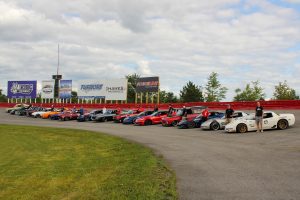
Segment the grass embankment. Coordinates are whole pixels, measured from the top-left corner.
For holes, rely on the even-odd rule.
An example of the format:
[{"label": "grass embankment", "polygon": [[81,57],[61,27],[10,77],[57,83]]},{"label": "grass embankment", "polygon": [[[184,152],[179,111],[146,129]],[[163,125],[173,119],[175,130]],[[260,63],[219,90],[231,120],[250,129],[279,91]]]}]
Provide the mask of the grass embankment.
[{"label": "grass embankment", "polygon": [[152,151],[140,145],[123,140],[119,138],[93,132],[77,130],[21,126],[0,125],[0,199],[10,200],[11,199],[44,199],[143,199],[177,199],[175,180],[175,175],[169,169],[161,158],[157,158]]}]

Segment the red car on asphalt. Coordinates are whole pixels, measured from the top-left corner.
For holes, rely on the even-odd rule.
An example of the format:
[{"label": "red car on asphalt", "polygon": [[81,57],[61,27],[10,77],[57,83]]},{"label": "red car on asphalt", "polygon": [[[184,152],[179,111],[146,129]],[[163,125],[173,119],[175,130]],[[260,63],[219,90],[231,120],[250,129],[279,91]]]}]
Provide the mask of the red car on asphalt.
[{"label": "red car on asphalt", "polygon": [[160,124],[162,119],[163,118],[167,116],[168,111],[166,110],[161,110],[156,112],[155,112],[152,114],[148,116],[146,116],[136,119],[135,124],[136,125],[141,125],[141,126],[145,125]]},{"label": "red car on asphalt", "polygon": [[[178,109],[175,115],[171,116],[169,116],[162,118],[161,122],[162,124],[162,126],[176,126],[182,119],[183,111],[182,109]],[[192,110],[189,108],[186,109],[188,115],[192,114]]]},{"label": "red car on asphalt", "polygon": [[72,120],[76,120],[78,118],[79,114],[80,113],[74,112],[66,112],[59,114],[58,119],[64,121]]},{"label": "red car on asphalt", "polygon": [[[177,109],[177,111],[175,115],[173,116],[168,116],[162,119],[162,125],[167,127],[168,126],[177,126],[178,123],[182,120],[183,116],[183,109],[181,108],[182,109]],[[193,119],[198,116],[205,107],[201,106],[193,106],[195,107],[186,108],[187,115],[187,119]]]},{"label": "red car on asphalt", "polygon": [[132,109],[134,110],[130,110],[121,112],[121,114],[114,116],[113,121],[114,119],[114,122],[118,123],[122,123],[125,118],[128,117],[136,115],[140,113],[142,111],[139,109]]}]

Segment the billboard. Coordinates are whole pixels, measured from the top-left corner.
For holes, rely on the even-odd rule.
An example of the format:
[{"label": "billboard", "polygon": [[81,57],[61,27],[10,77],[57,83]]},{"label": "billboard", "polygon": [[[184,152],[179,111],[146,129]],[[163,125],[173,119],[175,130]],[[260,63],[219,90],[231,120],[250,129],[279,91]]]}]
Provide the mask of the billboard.
[{"label": "billboard", "polygon": [[80,80],[82,81],[78,81],[78,98],[104,98],[105,96],[104,82],[99,80]]},{"label": "billboard", "polygon": [[10,98],[36,98],[37,85],[37,81],[8,81],[7,93],[7,97]]},{"label": "billboard", "polygon": [[64,99],[66,99],[71,98],[72,86],[72,80],[60,80],[59,89],[59,98]]},{"label": "billboard", "polygon": [[105,99],[108,100],[126,100],[127,98],[127,79],[115,79],[111,80],[107,80],[105,83]]},{"label": "billboard", "polygon": [[47,99],[46,98],[50,99],[54,98],[54,80],[50,80],[46,81],[42,81],[42,85],[41,98]]},{"label": "billboard", "polygon": [[144,78],[139,78],[137,81],[136,92],[158,92],[159,88],[159,77],[142,77]]}]

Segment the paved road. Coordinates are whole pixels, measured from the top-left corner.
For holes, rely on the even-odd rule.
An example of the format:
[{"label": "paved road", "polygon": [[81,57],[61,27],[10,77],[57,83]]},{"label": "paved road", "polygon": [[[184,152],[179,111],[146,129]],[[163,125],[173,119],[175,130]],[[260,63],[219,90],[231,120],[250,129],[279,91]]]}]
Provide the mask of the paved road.
[{"label": "paved road", "polygon": [[[272,200],[280,199],[289,200],[295,200],[300,199],[300,123],[298,122],[294,127],[284,131],[266,131],[262,134],[255,133],[237,134],[226,134],[221,131],[219,132],[203,131],[199,129],[187,130],[180,130],[172,127],[168,128],[159,126],[144,127],[126,126],[119,124],[109,123],[96,123],[88,122],[80,123],[72,121],[67,122],[63,122],[15,116],[7,114],[1,108],[0,113],[0,124],[18,124],[72,128],[89,130],[103,132],[118,136],[141,143],[155,150],[157,154],[161,154],[170,164],[175,171],[177,176],[180,199],[194,200],[218,199],[235,200],[257,200],[261,199]],[[296,114],[296,119],[300,119],[300,111],[287,111]]]}]

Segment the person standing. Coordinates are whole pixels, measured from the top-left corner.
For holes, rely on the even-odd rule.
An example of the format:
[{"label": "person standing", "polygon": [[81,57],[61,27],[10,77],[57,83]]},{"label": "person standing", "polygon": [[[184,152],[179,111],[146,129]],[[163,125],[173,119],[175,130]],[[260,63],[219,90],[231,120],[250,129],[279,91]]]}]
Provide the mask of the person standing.
[{"label": "person standing", "polygon": [[234,112],[234,110],[232,109],[230,104],[229,103],[225,112],[226,122],[225,123],[227,124],[231,122],[232,116]]},{"label": "person standing", "polygon": [[255,119],[257,128],[257,132],[263,132],[262,122],[263,120],[263,108],[260,104],[260,102],[257,102],[257,105],[255,111]]},{"label": "person standing", "polygon": [[154,107],[154,110],[152,111],[157,112],[158,110],[158,106],[156,104]]},{"label": "person standing", "polygon": [[187,111],[186,106],[183,106],[182,113],[183,120],[184,119],[188,118],[187,117]]},{"label": "person standing", "polygon": [[77,109],[76,111],[76,106],[74,106],[72,110],[72,113],[76,113]]},{"label": "person standing", "polygon": [[201,115],[202,113],[202,118],[203,122],[207,120],[209,115],[208,109],[206,108],[202,111]]},{"label": "person standing", "polygon": [[84,110],[82,106],[81,107],[79,111],[80,115],[84,115]]},{"label": "person standing", "polygon": [[168,116],[170,116],[168,117],[172,116],[172,114],[174,110],[174,107],[173,109],[172,104],[169,104]]}]

